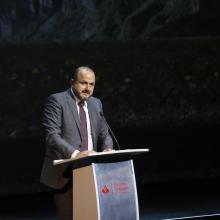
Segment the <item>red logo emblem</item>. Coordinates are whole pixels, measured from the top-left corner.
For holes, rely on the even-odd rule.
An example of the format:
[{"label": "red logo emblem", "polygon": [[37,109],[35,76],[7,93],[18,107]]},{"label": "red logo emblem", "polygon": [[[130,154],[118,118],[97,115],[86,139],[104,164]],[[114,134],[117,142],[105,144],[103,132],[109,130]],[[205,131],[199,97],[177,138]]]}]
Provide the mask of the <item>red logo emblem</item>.
[{"label": "red logo emblem", "polygon": [[103,189],[102,188],[102,193],[106,194],[109,193],[109,188],[105,185]]}]

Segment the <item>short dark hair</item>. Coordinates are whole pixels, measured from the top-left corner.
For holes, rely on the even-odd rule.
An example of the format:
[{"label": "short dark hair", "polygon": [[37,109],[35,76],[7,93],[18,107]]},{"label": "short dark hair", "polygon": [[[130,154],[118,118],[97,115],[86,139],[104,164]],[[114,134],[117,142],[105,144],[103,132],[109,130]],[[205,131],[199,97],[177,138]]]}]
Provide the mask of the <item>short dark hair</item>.
[{"label": "short dark hair", "polygon": [[90,67],[86,66],[81,66],[77,68],[76,68],[75,72],[73,74],[73,79],[76,80],[78,76],[79,73],[84,70],[85,71],[90,71],[94,73],[94,72]]}]

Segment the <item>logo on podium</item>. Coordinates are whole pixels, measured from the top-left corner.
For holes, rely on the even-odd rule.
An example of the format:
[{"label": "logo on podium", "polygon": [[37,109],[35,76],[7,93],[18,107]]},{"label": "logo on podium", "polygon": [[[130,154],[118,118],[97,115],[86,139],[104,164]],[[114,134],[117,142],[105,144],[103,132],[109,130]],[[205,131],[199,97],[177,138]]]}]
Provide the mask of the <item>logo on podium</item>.
[{"label": "logo on podium", "polygon": [[106,194],[109,193],[109,188],[105,185],[102,190],[102,193]]}]

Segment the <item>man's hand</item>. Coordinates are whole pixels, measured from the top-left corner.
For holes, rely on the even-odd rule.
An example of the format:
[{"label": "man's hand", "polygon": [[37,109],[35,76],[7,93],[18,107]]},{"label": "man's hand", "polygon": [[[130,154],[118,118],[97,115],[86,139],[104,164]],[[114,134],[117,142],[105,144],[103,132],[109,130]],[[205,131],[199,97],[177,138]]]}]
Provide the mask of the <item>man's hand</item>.
[{"label": "man's hand", "polygon": [[75,158],[76,159],[77,159],[81,158],[86,157],[95,153],[97,152],[91,150],[90,151],[86,151],[78,152]]},{"label": "man's hand", "polygon": [[114,149],[110,147],[108,147],[104,149],[103,152],[114,151]]}]

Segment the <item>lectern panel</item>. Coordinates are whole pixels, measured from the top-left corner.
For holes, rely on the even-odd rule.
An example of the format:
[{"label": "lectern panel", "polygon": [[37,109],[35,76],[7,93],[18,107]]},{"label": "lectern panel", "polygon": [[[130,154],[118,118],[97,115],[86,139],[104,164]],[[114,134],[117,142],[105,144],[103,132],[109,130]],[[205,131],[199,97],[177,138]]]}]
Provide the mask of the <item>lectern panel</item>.
[{"label": "lectern panel", "polygon": [[80,168],[73,171],[73,220],[99,220],[96,196],[94,180],[93,171],[92,166],[88,166],[86,167]]},{"label": "lectern panel", "polygon": [[112,163],[101,163],[93,164],[94,173],[95,175],[96,191],[98,195],[98,201],[99,215],[101,220],[138,220],[139,218],[138,204],[135,177],[132,160],[127,161]]}]

